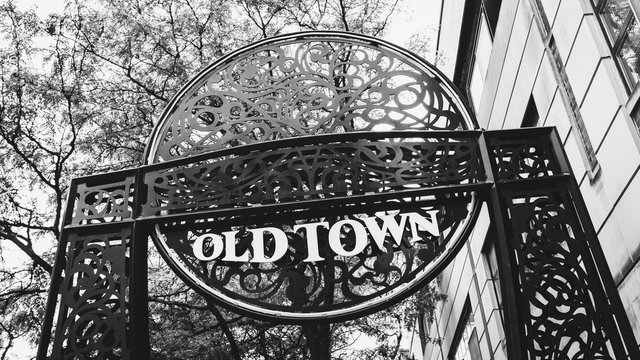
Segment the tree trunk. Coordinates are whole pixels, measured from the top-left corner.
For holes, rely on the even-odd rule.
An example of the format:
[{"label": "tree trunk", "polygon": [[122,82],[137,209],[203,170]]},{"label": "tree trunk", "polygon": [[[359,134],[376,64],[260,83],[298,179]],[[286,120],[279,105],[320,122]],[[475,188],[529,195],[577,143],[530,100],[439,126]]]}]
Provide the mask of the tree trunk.
[{"label": "tree trunk", "polygon": [[310,358],[313,360],[330,360],[330,324],[326,323],[322,323],[320,324],[310,324],[302,325],[302,331],[305,337],[310,353]]}]

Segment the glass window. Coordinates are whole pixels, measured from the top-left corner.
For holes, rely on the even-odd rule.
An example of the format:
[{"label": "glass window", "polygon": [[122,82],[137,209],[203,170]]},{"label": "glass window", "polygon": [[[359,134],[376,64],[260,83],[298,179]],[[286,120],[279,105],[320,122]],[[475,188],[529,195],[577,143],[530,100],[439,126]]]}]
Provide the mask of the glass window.
[{"label": "glass window", "polygon": [[631,10],[628,0],[611,0],[605,1],[601,12],[601,16],[605,24],[605,28],[606,28],[611,41],[614,43],[620,33],[620,30],[624,25]]},{"label": "glass window", "polygon": [[474,52],[474,60],[469,85],[469,93],[472,104],[477,115],[479,109],[479,103],[484,89],[485,79],[487,72],[489,60],[492,48],[492,39],[488,23],[484,11],[482,11],[480,15],[479,24]]},{"label": "glass window", "polygon": [[626,81],[631,89],[635,88],[640,80],[639,58],[640,54],[640,26],[629,0],[600,0],[598,3],[598,11],[602,24],[605,29],[614,55]]},{"label": "glass window", "polygon": [[[496,304],[499,310],[500,318],[503,323],[502,310],[502,299],[500,283],[500,276],[498,266],[498,259],[495,246],[496,236],[495,231],[491,229],[488,236],[486,249],[483,249],[483,253],[485,257],[485,269],[493,286],[492,286],[495,298],[498,303]],[[491,309],[485,309],[486,312]]]},{"label": "glass window", "polygon": [[630,23],[628,30],[616,55],[620,63],[627,81],[634,87],[640,79],[639,63],[640,45],[640,26],[635,18]]},{"label": "glass window", "polygon": [[473,315],[470,308],[469,299],[467,299],[454,338],[454,342],[448,357],[451,360],[481,360],[478,337]]}]

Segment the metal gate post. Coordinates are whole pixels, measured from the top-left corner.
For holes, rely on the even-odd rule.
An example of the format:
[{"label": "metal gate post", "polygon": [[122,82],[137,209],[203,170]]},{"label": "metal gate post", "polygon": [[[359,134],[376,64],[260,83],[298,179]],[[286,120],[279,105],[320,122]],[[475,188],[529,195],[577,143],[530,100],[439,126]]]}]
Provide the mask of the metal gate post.
[{"label": "metal gate post", "polygon": [[496,249],[499,259],[508,260],[509,264],[499,261],[500,279],[504,306],[506,343],[509,359],[587,358],[612,359],[640,358],[638,347],[585,206],[554,127],[492,131],[485,132],[481,144],[485,168],[496,185],[489,193],[492,218],[497,230]]},{"label": "metal gate post", "polygon": [[148,255],[149,229],[135,220],[140,216],[145,201],[146,187],[143,177],[142,171],[137,170],[135,177],[134,186],[133,217],[134,221],[133,226],[132,251],[132,274],[130,294],[131,308],[131,343],[133,359],[148,359],[150,355],[149,330],[148,289]]},{"label": "metal gate post", "polygon": [[[141,204],[134,180],[137,170],[126,171],[74,179],[71,186],[57,253],[38,352],[37,359],[89,358],[106,359],[145,359],[149,357],[147,294],[147,238],[132,218]],[[53,338],[49,335],[55,329]]]},{"label": "metal gate post", "polygon": [[507,354],[509,359],[525,359],[525,350],[520,342],[524,336],[518,307],[520,300],[520,293],[516,291],[517,277],[517,267],[515,258],[509,247],[509,242],[506,231],[508,218],[505,207],[499,194],[501,184],[497,181],[492,164],[493,160],[489,155],[486,133],[483,133],[479,139],[480,152],[488,181],[493,183],[492,187],[482,194],[488,205],[491,221],[495,229],[495,243],[496,255],[498,259],[504,259],[508,261],[496,261],[501,285],[502,307],[504,322],[505,340],[507,344]]}]

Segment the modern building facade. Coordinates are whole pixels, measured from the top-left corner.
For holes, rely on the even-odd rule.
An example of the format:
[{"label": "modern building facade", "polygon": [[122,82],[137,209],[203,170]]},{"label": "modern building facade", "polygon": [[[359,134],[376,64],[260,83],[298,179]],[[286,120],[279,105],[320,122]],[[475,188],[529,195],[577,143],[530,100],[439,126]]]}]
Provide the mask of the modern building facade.
[{"label": "modern building facade", "polygon": [[[445,58],[439,68],[462,90],[475,114],[481,128],[491,130],[535,126],[556,126],[585,200],[636,339],[640,340],[640,147],[640,0],[454,0],[444,1],[438,48]],[[469,242],[438,279],[440,288],[449,297],[438,308],[434,322],[427,327],[423,359],[506,359],[506,349],[497,266],[491,225],[485,208]]]}]

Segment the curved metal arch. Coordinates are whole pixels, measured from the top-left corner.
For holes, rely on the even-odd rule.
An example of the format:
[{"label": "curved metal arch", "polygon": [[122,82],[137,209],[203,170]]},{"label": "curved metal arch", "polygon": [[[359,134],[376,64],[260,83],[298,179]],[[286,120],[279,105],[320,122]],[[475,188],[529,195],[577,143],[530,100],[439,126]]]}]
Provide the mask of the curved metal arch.
[{"label": "curved metal arch", "polygon": [[[350,169],[343,174],[348,180],[340,184],[346,191],[336,193],[334,180],[308,179],[282,192],[283,182],[275,185],[281,189],[275,197],[267,192],[264,200],[278,206],[293,201],[315,198],[313,205],[301,203],[302,211],[322,217],[316,209],[335,210],[347,205],[355,215],[342,214],[350,219],[396,209],[383,202],[348,203],[357,192],[361,198],[393,195],[401,202],[408,201],[408,190],[426,190],[434,185],[431,181],[406,183],[390,174],[397,170],[384,170],[377,175],[371,175],[395,161],[404,162],[398,170],[411,162],[424,179],[464,168],[465,156],[452,156],[451,143],[440,149],[433,142],[457,142],[455,132],[465,139],[477,125],[461,95],[439,70],[415,54],[389,43],[366,36],[339,32],[304,32],[267,39],[230,53],[204,69],[180,90],[167,106],[152,133],[145,155],[147,164],[206,158],[211,162],[188,169],[185,175],[148,178],[147,209],[163,209],[165,215],[228,206],[235,201],[215,194],[217,185],[222,193],[231,191],[243,198],[242,192],[251,191],[251,201],[245,205],[247,215],[264,202],[252,195],[268,188],[270,180],[251,182],[266,175],[247,170],[247,164],[261,161],[262,155],[242,155],[246,160],[234,160],[232,154],[216,160],[217,154],[231,154],[258,143],[281,154],[298,154],[307,159],[319,156],[333,167],[350,167],[348,159],[363,150],[376,157],[374,149],[389,149],[406,154],[391,160],[388,156],[352,160],[376,163],[359,177]],[[214,263],[208,273],[199,272],[197,262],[191,255],[180,254],[168,244],[188,249],[194,238],[194,232],[167,233],[174,227],[157,225],[152,235],[157,247],[171,268],[196,290],[239,312],[274,321],[346,320],[371,313],[409,296],[412,290],[432,279],[456,255],[478,216],[479,204],[474,188],[454,189],[456,185],[478,185],[479,178],[459,174],[450,178],[440,194],[467,202],[440,220],[450,226],[440,240],[428,246],[438,250],[431,263],[418,257],[419,248],[401,247],[382,255],[374,252],[371,246],[357,260],[339,259],[333,264],[306,264],[302,281],[322,281],[306,301],[291,295],[292,290],[304,292],[291,276],[288,262],[269,270],[277,283],[268,289],[288,305],[279,305],[259,294],[252,298],[252,290],[241,283],[223,285],[212,274],[227,269],[242,279],[254,270]],[[334,274],[355,271],[356,265],[369,276],[391,276],[370,270],[371,262],[383,255],[401,264],[401,280],[391,280],[375,285],[369,281],[370,288],[362,293],[354,290],[358,285]],[[311,144],[331,134],[347,135],[346,139],[366,138],[378,131],[377,143],[338,144],[334,149]],[[424,211],[444,202],[433,197],[417,197],[397,207]],[[435,158],[416,163],[412,157],[427,149]],[[298,159],[299,163],[282,171],[290,175],[311,162]],[[478,146],[475,132],[464,146],[474,152]],[[168,191],[178,191],[185,199],[167,199]],[[278,173],[277,163],[260,168],[270,168],[270,177]],[[331,288],[343,286],[332,299],[317,299],[334,293]],[[309,145],[317,149],[317,155],[301,153],[302,149],[309,150]],[[230,180],[251,185],[229,188]],[[227,285],[239,291],[235,293],[218,287]],[[307,175],[319,170],[315,166],[304,170]],[[371,181],[385,181],[385,185],[371,186]],[[321,193],[327,190],[333,194],[326,198]],[[416,139],[424,145],[410,144]],[[423,134],[414,138],[416,130]]]},{"label": "curved metal arch", "polygon": [[[459,90],[435,67],[414,53],[388,42],[368,36],[334,31],[309,31],[278,36],[254,43],[227,54],[202,70],[177,93],[167,105],[151,134],[145,153],[145,163],[152,163],[256,141],[266,141],[289,137],[346,131],[369,131],[377,124],[372,123],[378,120],[385,125],[382,130],[458,130],[477,129],[478,125]],[[389,84],[391,77],[407,79],[413,77],[414,83],[406,84],[396,92],[404,91],[407,98],[416,97],[415,106],[395,106],[399,95],[384,86],[374,90],[390,90],[392,94],[376,91],[363,91],[351,80],[351,87],[336,86],[318,75],[323,71],[290,72],[283,68],[296,63],[295,70],[301,70],[300,58],[293,58],[283,50],[299,50],[303,44],[314,46],[333,44],[354,48],[341,49],[349,53],[354,51],[364,55],[365,59],[335,59],[341,62],[323,69],[330,77],[337,68],[359,69],[355,76],[368,81],[368,86]],[[310,128],[295,122],[300,120],[282,112],[301,105],[301,101],[312,104],[305,109],[327,113],[322,120],[331,121],[342,116],[360,123],[351,128],[335,126],[328,131],[323,127]],[[256,69],[256,61],[261,62],[258,67],[263,71],[278,72],[270,81],[279,81],[269,87],[258,88],[261,93],[255,93],[256,87],[239,89],[237,79]],[[443,124],[429,123],[429,117],[440,111],[448,112],[457,123]],[[211,82],[213,77],[220,84],[218,77],[226,78],[223,73],[231,68],[235,69],[226,79],[235,78],[235,90],[223,85],[217,89]],[[167,147],[180,146],[179,142],[201,148],[169,154]],[[328,91],[343,101],[348,98],[349,107],[338,107],[330,96],[322,97]],[[234,142],[219,142],[220,131],[233,132]],[[370,96],[392,95],[391,101],[371,100]],[[280,90],[292,91],[292,94],[267,96],[271,92]],[[395,116],[410,114],[413,119],[390,120]],[[253,99],[241,96],[233,101],[228,98],[250,92]],[[264,56],[264,51],[278,53],[284,57]],[[351,74],[344,74],[330,80],[349,79]],[[272,131],[277,121],[282,124],[280,131]],[[258,126],[238,130],[249,122]],[[238,67],[239,63],[250,60],[250,66]],[[287,97],[297,95],[314,97],[305,99]],[[362,116],[364,111],[377,112],[372,116]],[[387,68],[379,64],[391,60]],[[260,112],[259,116],[251,116],[250,112]],[[430,110],[419,109],[420,106],[429,106]],[[212,111],[205,115],[204,107]],[[360,98],[351,96],[357,91]],[[231,129],[229,123],[237,128]],[[313,70],[322,70],[316,66]],[[354,101],[358,106],[354,110]]]}]

